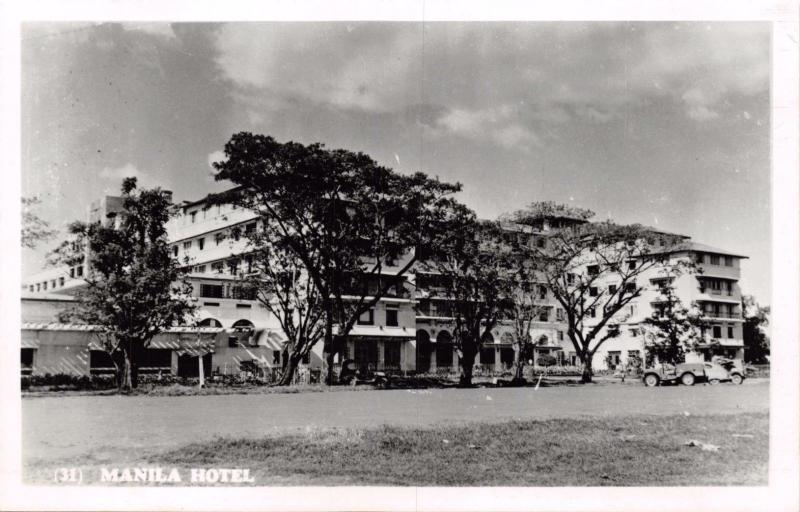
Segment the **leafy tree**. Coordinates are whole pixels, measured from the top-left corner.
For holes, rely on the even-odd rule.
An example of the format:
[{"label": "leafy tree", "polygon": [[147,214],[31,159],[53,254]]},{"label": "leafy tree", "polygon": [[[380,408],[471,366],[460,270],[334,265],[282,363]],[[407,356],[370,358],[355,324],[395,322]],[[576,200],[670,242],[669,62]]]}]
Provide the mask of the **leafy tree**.
[{"label": "leafy tree", "polygon": [[769,362],[768,356],[770,355],[770,340],[763,328],[769,323],[769,318],[770,310],[769,306],[760,306],[753,296],[745,295],[742,298],[742,313],[744,317],[743,329],[744,357],[746,362],[756,364],[763,364]]},{"label": "leafy tree", "polygon": [[332,382],[332,366],[334,354],[340,351],[358,318],[392,290],[399,290],[418,257],[414,248],[435,239],[441,231],[438,220],[445,209],[456,202],[450,196],[461,189],[460,185],[441,182],[421,173],[402,175],[378,164],[367,155],[344,150],[328,150],[321,144],[279,143],[273,137],[242,132],[234,135],[225,146],[225,160],[214,164],[217,180],[227,180],[239,186],[211,199],[218,202],[229,202],[255,212],[264,224],[273,226],[282,246],[297,258],[320,295],[325,316],[324,345],[328,363],[328,382]]},{"label": "leafy tree", "polygon": [[50,228],[49,224],[34,213],[34,207],[42,203],[39,198],[33,197],[21,197],[22,209],[22,214],[21,243],[23,248],[34,249],[38,244],[49,240],[56,236],[57,231]]},{"label": "leafy tree", "polygon": [[65,312],[62,318],[91,324],[101,328],[98,337],[115,364],[119,390],[138,387],[137,355],[148,346],[152,338],[170,326],[180,323],[192,314],[194,307],[189,296],[191,288],[184,280],[184,273],[169,251],[165,226],[173,210],[170,195],[158,188],[147,190],[137,190],[136,178],[126,178],[122,185],[123,210],[107,224],[75,222],[68,229],[74,239],[63,242],[55,252],[51,261],[68,266],[85,263],[88,268],[84,275],[86,287],[76,293],[76,305]]},{"label": "leafy tree", "polygon": [[240,286],[250,294],[254,295],[261,305],[277,318],[287,339],[284,349],[288,356],[278,385],[290,385],[300,361],[307,356],[318,341],[324,337],[325,315],[320,292],[297,256],[285,246],[282,238],[271,225],[264,225],[259,228],[248,232],[249,245],[245,256],[248,268]]},{"label": "leafy tree", "polygon": [[460,386],[472,385],[473,366],[484,339],[510,309],[512,254],[508,247],[502,243],[502,229],[497,223],[477,220],[473,212],[466,207],[459,205],[451,209],[446,220],[449,236],[438,245],[426,251],[426,257],[420,264],[420,269],[441,275],[440,286],[429,290],[430,294],[448,301],[454,327],[454,342],[461,366]]},{"label": "leafy tree", "polygon": [[688,308],[683,305],[675,292],[674,281],[682,273],[681,266],[672,266],[664,269],[660,286],[660,297],[657,305],[651,316],[645,319],[642,323],[645,339],[645,348],[648,360],[656,360],[661,363],[675,364],[684,362],[686,352],[694,350],[702,340],[703,327],[705,323],[701,313],[696,306]]},{"label": "leafy tree", "polygon": [[[609,221],[592,223],[587,221],[594,215],[590,211],[566,206],[556,208],[533,202],[527,209],[515,212],[507,217],[512,221],[546,229],[546,243],[542,245],[534,244],[531,248],[531,259],[536,262],[540,277],[564,311],[568,336],[582,364],[582,383],[591,382],[593,373],[592,362],[595,353],[606,341],[620,335],[619,324],[631,316],[627,308],[642,292],[646,283],[636,279],[660,265],[665,253],[654,244],[657,239],[671,247],[680,242],[680,237],[660,233],[640,225],[619,225]],[[559,213],[556,218],[547,218],[554,211]]]}]

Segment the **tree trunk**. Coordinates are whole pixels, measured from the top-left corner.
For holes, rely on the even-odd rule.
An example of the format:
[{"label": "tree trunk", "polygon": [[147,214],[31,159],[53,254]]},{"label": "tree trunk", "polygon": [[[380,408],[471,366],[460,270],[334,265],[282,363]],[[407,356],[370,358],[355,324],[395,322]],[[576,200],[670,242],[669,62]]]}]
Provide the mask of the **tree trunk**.
[{"label": "tree trunk", "polygon": [[335,352],[332,332],[333,328],[332,308],[330,304],[326,302],[325,306],[326,312],[326,322],[324,338],[324,344],[326,356],[327,368],[325,381],[328,386],[334,385],[333,378],[333,364]]},{"label": "tree trunk", "polygon": [[[137,389],[138,385],[139,371],[138,364],[134,359],[130,363],[130,383],[132,389]],[[202,365],[202,357],[200,357],[201,363]]]},{"label": "tree trunk", "polygon": [[124,361],[123,372],[122,387],[121,391],[130,391],[132,387],[131,370],[131,362],[129,353],[126,351],[124,351]]},{"label": "tree trunk", "polygon": [[294,375],[302,356],[303,355],[292,353],[289,356],[282,375],[277,385],[280,386],[287,386],[292,384]]},{"label": "tree trunk", "polygon": [[522,353],[522,347],[518,345],[514,345],[514,359],[515,375],[514,380],[522,380],[523,376],[525,363],[525,359]]},{"label": "tree trunk", "polygon": [[472,385],[473,367],[478,350],[477,349],[477,344],[471,342],[463,344],[461,349],[462,355],[461,360],[462,372],[459,384],[460,387],[471,387]]},{"label": "tree trunk", "polygon": [[585,353],[582,362],[582,368],[581,383],[591,383],[593,374],[592,365],[593,353]]}]

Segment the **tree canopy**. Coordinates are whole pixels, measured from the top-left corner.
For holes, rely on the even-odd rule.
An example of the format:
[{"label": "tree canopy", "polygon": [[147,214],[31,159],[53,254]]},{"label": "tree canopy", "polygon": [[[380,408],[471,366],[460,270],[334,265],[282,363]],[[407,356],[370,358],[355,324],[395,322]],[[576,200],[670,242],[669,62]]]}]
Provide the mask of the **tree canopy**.
[{"label": "tree canopy", "polygon": [[329,358],[329,371],[333,354],[340,348],[334,345],[334,318],[338,340],[347,336],[359,317],[391,290],[395,290],[417,260],[416,247],[431,243],[443,229],[440,220],[443,212],[456,202],[451,196],[461,189],[461,185],[441,182],[420,172],[406,175],[380,165],[367,155],[340,149],[331,151],[318,143],[306,145],[295,142],[279,143],[273,137],[242,132],[234,135],[224,147],[225,160],[214,163],[217,180],[233,182],[236,188],[210,198],[215,202],[229,202],[257,213],[262,222],[272,226],[284,247],[296,256],[320,293],[326,315],[325,348]]},{"label": "tree canopy", "polygon": [[183,323],[191,314],[194,307],[189,296],[191,289],[184,279],[185,273],[170,253],[167,240],[166,223],[173,211],[169,194],[159,189],[138,190],[135,178],[126,178],[122,186],[123,210],[106,223],[74,222],[68,229],[73,238],[63,242],[54,253],[56,263],[71,266],[86,262],[87,270],[84,275],[86,287],[76,292],[76,305],[65,312],[64,317],[101,327],[100,337],[104,347],[117,365],[120,388],[136,387],[138,371],[135,355],[151,341],[153,337],[172,325]]}]

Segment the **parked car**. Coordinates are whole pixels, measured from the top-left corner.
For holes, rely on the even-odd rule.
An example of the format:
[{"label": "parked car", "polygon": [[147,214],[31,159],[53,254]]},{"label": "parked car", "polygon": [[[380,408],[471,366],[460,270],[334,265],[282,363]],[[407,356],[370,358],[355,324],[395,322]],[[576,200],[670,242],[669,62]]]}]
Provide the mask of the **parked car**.
[{"label": "parked car", "polygon": [[341,371],[338,378],[338,383],[346,385],[352,385],[365,384],[374,385],[380,387],[386,387],[388,383],[387,375],[383,372],[375,371],[369,366],[363,366],[358,368],[355,361],[351,359],[347,359],[342,364]]},{"label": "parked car", "polygon": [[738,385],[744,381],[745,373],[741,361],[722,358],[716,358],[710,362],[700,363],[682,363],[677,365],[663,364],[653,368],[645,369],[643,376],[643,381],[646,386],[653,387],[663,383],[678,383],[689,386],[693,385],[697,382],[707,382],[711,384],[717,384],[724,381],[729,381]]}]

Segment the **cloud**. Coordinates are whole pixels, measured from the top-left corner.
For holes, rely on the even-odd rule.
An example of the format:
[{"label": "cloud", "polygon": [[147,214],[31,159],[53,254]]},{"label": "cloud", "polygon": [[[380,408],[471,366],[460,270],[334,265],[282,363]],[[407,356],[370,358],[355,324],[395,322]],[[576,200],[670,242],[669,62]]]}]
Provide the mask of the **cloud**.
[{"label": "cloud", "polygon": [[162,38],[167,39],[174,39],[176,35],[173,30],[171,24],[166,22],[127,22],[121,24],[124,30],[129,31],[140,32]]},{"label": "cloud", "polygon": [[[128,163],[123,166],[113,168],[109,167],[105,167],[99,172],[98,176],[103,179],[115,182],[114,186],[117,190],[124,179],[130,177],[136,177],[138,186],[152,187],[161,185],[149,174],[139,169],[133,163]],[[107,191],[113,188],[108,186]]]},{"label": "cloud", "polygon": [[215,172],[212,164],[216,162],[226,161],[225,153],[221,150],[216,150],[208,155],[207,160],[209,168],[211,171]]},{"label": "cloud", "polygon": [[533,131],[522,124],[519,120],[514,109],[508,106],[481,110],[474,110],[454,109],[443,115],[436,123],[434,133],[440,135],[448,133],[475,140],[490,140],[507,149],[515,149],[528,150],[540,144],[539,138]]},{"label": "cloud", "polygon": [[[622,117],[627,110],[656,102],[670,104],[690,119],[707,120],[724,113],[725,100],[735,95],[749,96],[766,92],[769,86],[769,25],[765,23],[668,23],[662,22],[616,23],[601,22],[435,23],[419,23],[256,23],[223,25],[215,34],[216,63],[222,78],[232,83],[233,95],[264,98],[265,110],[285,108],[291,102],[304,102],[325,107],[380,113],[402,113],[417,105],[434,105],[442,112],[429,125],[449,130],[452,135],[465,137],[477,131],[475,124],[488,120],[493,127],[490,138],[502,146],[535,145],[536,134],[548,131],[539,127],[575,120],[606,124]],[[499,109],[514,105],[514,113],[503,116]],[[251,122],[263,119],[264,111],[258,110]]]}]

